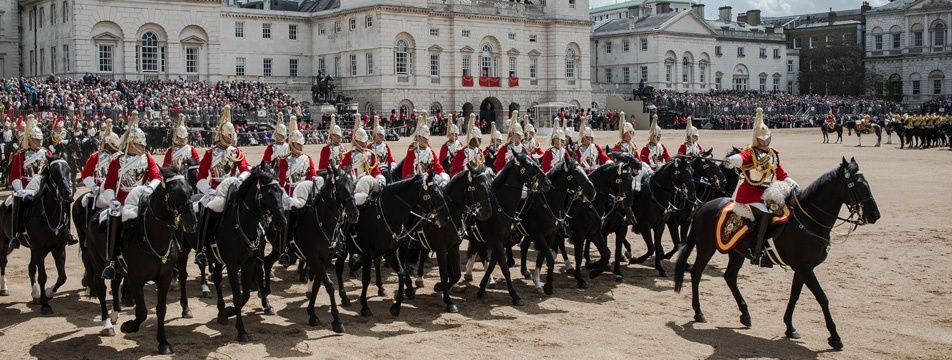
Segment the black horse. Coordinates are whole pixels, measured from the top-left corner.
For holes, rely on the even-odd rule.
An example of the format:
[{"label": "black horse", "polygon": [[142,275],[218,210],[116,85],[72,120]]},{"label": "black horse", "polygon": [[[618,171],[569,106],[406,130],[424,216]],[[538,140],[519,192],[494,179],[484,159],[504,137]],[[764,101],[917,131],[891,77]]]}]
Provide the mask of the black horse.
[{"label": "black horse", "polygon": [[[587,261],[585,266],[593,270],[592,276],[608,269],[611,253],[607,246],[607,239],[609,234],[616,234],[616,257],[621,257],[621,248],[629,224],[635,220],[630,205],[634,195],[634,175],[642,169],[642,162],[630,154],[624,153],[612,153],[613,164],[604,165],[593,171],[589,176],[596,188],[596,195],[592,203],[593,207],[597,212],[597,218],[582,222],[583,224],[595,221],[599,225],[597,234],[586,242],[583,254]],[[588,259],[590,243],[596,244],[600,257],[599,262],[593,263]],[[573,226],[573,235],[581,229]],[[615,271],[616,275],[620,277],[620,266]],[[573,214],[573,218],[581,215]]]},{"label": "black horse", "polygon": [[823,136],[823,144],[830,143],[829,134],[835,132],[837,135],[836,144],[842,143],[843,127],[839,122],[834,123],[832,126],[824,122],[824,123],[820,125],[821,132]]},{"label": "black horse", "polygon": [[851,133],[855,133],[858,139],[857,147],[862,147],[862,137],[865,133],[866,135],[873,134],[877,137],[877,141],[875,147],[879,147],[881,143],[882,137],[882,128],[879,124],[873,123],[864,126],[866,127],[861,129],[856,122],[858,121],[847,121],[845,126]]},{"label": "black horse", "polygon": [[512,283],[508,260],[507,251],[514,243],[510,241],[514,234],[526,232],[519,229],[522,215],[529,215],[527,204],[528,200],[520,198],[524,188],[534,192],[551,190],[552,183],[536,162],[523,153],[516,153],[497,174],[490,186],[490,206],[495,210],[487,221],[476,221],[476,224],[468,229],[472,236],[469,242],[467,269],[467,273],[471,274],[472,264],[477,254],[486,262],[484,275],[480,283],[477,297],[484,300],[487,296],[486,287],[490,281],[494,268],[498,264],[505,278],[513,306],[520,306],[524,304],[523,300],[518,296]]},{"label": "black horse", "polygon": [[[663,277],[667,275],[661,262],[665,255],[662,243],[663,232],[669,216],[677,210],[676,203],[682,199],[692,203],[696,198],[693,170],[688,159],[676,156],[673,160],[662,166],[654,173],[644,177],[642,181],[641,190],[636,196],[632,204],[633,212],[636,219],[636,231],[641,234],[647,248],[647,253],[631,261],[634,263],[644,263],[653,253],[655,257],[654,267],[658,272],[658,276]],[[616,279],[621,280],[618,270],[618,256],[615,258]]]},{"label": "black horse", "polygon": [[[70,168],[67,161],[55,156],[47,158],[48,164],[41,173],[42,181],[36,194],[30,199],[24,199],[21,220],[27,235],[22,244],[30,248],[31,253],[28,271],[31,282],[33,301],[41,305],[41,314],[52,314],[53,311],[49,304],[49,300],[66,281],[67,277],[65,270],[67,238],[70,234],[70,208],[74,192]],[[7,247],[10,237],[12,209],[8,207],[2,207],[3,216],[0,224],[3,228],[0,242],[4,243],[1,249],[4,269],[6,264],[6,257],[10,251]],[[45,265],[45,258],[52,254],[57,273],[57,279],[52,286],[46,287],[47,275]]]},{"label": "black horse", "polygon": [[696,198],[676,197],[673,205],[678,209],[670,214],[666,222],[673,244],[673,249],[664,255],[664,259],[670,259],[677,250],[680,243],[687,236],[694,212],[701,203],[717,198],[728,196],[727,191],[722,187],[726,185],[726,178],[721,170],[721,166],[712,159],[712,149],[708,149],[696,157],[687,157],[692,169],[696,193]]},{"label": "black horse", "polygon": [[[569,156],[560,165],[549,172],[562,172],[561,176],[551,177],[555,192],[565,191],[565,213],[560,215],[559,225],[566,227],[569,241],[573,246],[575,266],[571,270],[579,288],[584,289],[588,287],[587,278],[593,279],[606,269],[607,262],[601,262],[602,266],[596,266],[588,276],[583,276],[581,263],[583,256],[583,250],[589,242],[594,243],[602,258],[607,259],[611,256],[605,240],[600,236],[604,217],[613,216],[616,212],[611,205],[613,199],[621,199],[622,203],[630,194],[631,175],[621,163],[606,165],[606,169],[601,171],[597,170],[587,176],[575,160]],[[559,236],[557,242],[564,243],[563,237]],[[557,246],[561,251],[565,246]]]},{"label": "black horse", "polygon": [[312,282],[308,285],[306,294],[308,300],[307,313],[309,317],[308,323],[313,327],[321,324],[314,310],[315,299],[322,283],[325,287],[331,305],[330,310],[333,317],[332,327],[335,332],[340,333],[344,331],[344,327],[340,319],[336,301],[336,295],[333,282],[330,278],[327,270],[332,264],[338,241],[342,241],[343,235],[341,231],[343,223],[355,224],[358,219],[358,212],[353,195],[354,182],[349,173],[331,164],[325,173],[323,186],[319,189],[317,181],[312,182],[310,194],[301,209],[292,211],[292,222],[296,224],[293,228],[293,240],[288,244],[292,252],[296,254],[307,267]]},{"label": "black horse", "polygon": [[[262,268],[255,263],[263,243],[260,230],[261,225],[272,225],[277,229],[281,229],[288,224],[284,215],[282,199],[284,192],[279,186],[273,169],[266,163],[254,168],[250,174],[230,196],[220,217],[219,226],[213,230],[216,240],[214,244],[206,242],[206,253],[213,256],[212,275],[218,299],[218,323],[227,324],[229,316],[235,315],[238,342],[245,342],[250,339],[242,321],[241,309],[250,297],[250,292],[254,282],[263,279]],[[230,286],[233,294],[233,308],[226,309],[221,287],[223,268],[227,268]]]},{"label": "black horse", "polygon": [[[123,323],[120,329],[125,333],[137,333],[148,314],[144,296],[144,285],[148,282],[155,282],[157,294],[156,308],[158,353],[171,354],[173,350],[165,335],[165,319],[168,293],[181,252],[177,243],[176,234],[181,227],[193,232],[197,224],[197,219],[191,208],[190,197],[192,191],[185,177],[179,174],[177,169],[167,168],[161,170],[162,182],[150,195],[142,195],[135,219],[127,220],[116,245],[122,249],[125,266],[120,266],[119,275],[113,280],[114,306],[117,302],[115,291],[117,284],[124,280],[135,300],[135,318]],[[93,216],[86,227],[88,245],[85,252],[88,259],[90,283],[99,300],[104,328],[100,334],[114,336],[110,317],[107,311],[105,282],[95,274],[100,274],[106,262],[107,256],[105,228],[99,225],[98,216]]]},{"label": "black horse", "polygon": [[[182,309],[182,318],[188,318],[192,317],[188,302],[187,289],[189,258],[189,254],[197,247],[198,241],[198,231],[187,231],[184,226],[181,226],[176,235],[180,252],[176,268],[178,285],[180,292],[180,302]],[[180,174],[185,174],[185,178],[189,186],[192,190],[192,200],[197,200],[198,162],[189,157],[184,160],[179,166],[178,170]],[[199,264],[198,267],[202,298],[211,298],[211,292],[207,281],[206,266]]]},{"label": "black horse", "polygon": [[[417,231],[422,223],[428,222],[438,226],[443,226],[449,223],[449,216],[445,201],[439,188],[428,175],[416,175],[411,178],[386,185],[376,196],[361,207],[358,223],[352,225],[355,236],[350,238],[346,245],[346,253],[360,254],[362,271],[361,316],[372,316],[372,312],[367,304],[367,289],[370,283],[371,267],[376,259],[386,256],[389,264],[398,274],[398,290],[395,296],[395,301],[390,310],[391,315],[399,316],[404,296],[405,285],[410,283],[396,250],[409,234]],[[340,287],[339,294],[343,305],[349,304],[343,285],[343,268],[346,258],[345,254],[337,259],[336,270]],[[404,228],[408,221],[414,225]]]},{"label": "black horse", "polygon": [[[843,345],[831,316],[828,299],[822,289],[813,269],[825,260],[831,245],[830,234],[843,204],[849,209],[850,215],[845,221],[857,226],[878,221],[880,214],[869,185],[854,158],[847,162],[844,157],[841,164],[818,179],[802,191],[794,191],[786,200],[793,213],[788,222],[771,230],[772,242],[781,263],[787,265],[795,272],[789,300],[784,317],[787,338],[800,338],[792,323],[792,315],[803,285],[809,288],[821,306],[830,336],[827,343],[835,349],[841,349]],[[682,249],[677,261],[675,277],[675,291],[681,291],[684,274],[688,267],[687,260],[696,245],[698,253],[691,269],[692,293],[692,305],[697,323],[706,321],[700,307],[699,288],[702,273],[715,252],[715,223],[721,208],[732,199],[722,198],[703,204],[695,215],[693,228]],[[750,244],[743,243],[729,253],[730,261],[723,275],[741,312],[741,323],[749,327],[751,323],[747,305],[737,286],[737,276],[742,266]]]}]

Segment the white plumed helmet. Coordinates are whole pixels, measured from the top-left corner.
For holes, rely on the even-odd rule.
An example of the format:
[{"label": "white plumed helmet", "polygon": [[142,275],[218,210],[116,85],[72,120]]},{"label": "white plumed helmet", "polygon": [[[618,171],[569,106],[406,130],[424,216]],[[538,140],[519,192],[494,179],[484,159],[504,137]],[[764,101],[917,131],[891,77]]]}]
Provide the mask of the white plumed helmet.
[{"label": "white plumed helmet", "polygon": [[373,120],[372,128],[373,134],[376,134],[384,136],[387,135],[383,126],[379,125],[380,117],[379,115],[374,115]]},{"label": "white plumed helmet", "polygon": [[416,136],[420,136],[426,138],[430,138],[430,133],[429,120],[426,111],[422,111],[418,116],[417,121],[417,126],[415,134]]},{"label": "white plumed helmet", "polygon": [[144,146],[146,145],[146,136],[143,130],[138,127],[139,121],[139,114],[137,110],[133,110],[128,119],[126,131],[124,134],[124,140],[121,145],[127,149],[130,144],[136,144]]},{"label": "white plumed helmet", "polygon": [[336,114],[331,114],[331,122],[329,127],[329,131],[331,135],[343,136],[342,135],[342,129],[337,125],[336,118],[337,118]]},{"label": "white plumed helmet", "polygon": [[290,118],[288,129],[288,142],[298,144],[303,146],[305,142],[305,138],[303,134],[299,129],[297,117],[293,115]]},{"label": "white plumed helmet", "polygon": [[511,114],[510,118],[507,122],[508,132],[510,134],[516,134],[521,136],[525,136],[524,135],[523,129],[519,122],[518,110],[513,110]]},{"label": "white plumed helmet", "polygon": [[452,134],[460,135],[460,130],[458,126],[455,122],[454,115],[450,114],[448,118],[449,127],[448,130],[448,134],[446,135]]},{"label": "white plumed helmet", "polygon": [[276,122],[274,132],[277,135],[281,135],[287,138],[288,134],[288,126],[284,122],[284,115],[282,112],[278,112],[276,116]]},{"label": "white plumed helmet", "polygon": [[352,133],[352,141],[362,144],[366,144],[369,140],[369,136],[366,130],[363,128],[362,121],[358,115],[354,122],[354,127]]},{"label": "white plumed helmet", "polygon": [[189,134],[188,129],[185,124],[186,120],[186,116],[181,112],[178,116],[177,125],[174,134],[175,138],[188,139]]},{"label": "white plumed helmet", "polygon": [[236,131],[234,126],[231,121],[231,105],[225,105],[216,130],[215,141],[217,143],[225,139],[228,139],[230,143],[236,140]]},{"label": "white plumed helmet", "polygon": [[473,113],[471,113],[468,121],[466,126],[468,130],[467,131],[467,138],[466,143],[469,144],[471,140],[475,139],[479,142],[481,142],[481,138],[482,134],[480,129],[475,125],[477,116]]},{"label": "white plumed helmet", "polygon": [[693,126],[693,118],[689,116],[687,119],[686,124],[686,142],[693,142],[693,137],[695,136],[699,136],[698,134],[698,130],[697,128]]},{"label": "white plumed helmet", "polygon": [[106,146],[108,145],[112,147],[112,151],[118,151],[120,147],[120,139],[118,135],[113,132],[112,120],[106,119],[102,125],[101,134],[101,149],[106,150]]}]

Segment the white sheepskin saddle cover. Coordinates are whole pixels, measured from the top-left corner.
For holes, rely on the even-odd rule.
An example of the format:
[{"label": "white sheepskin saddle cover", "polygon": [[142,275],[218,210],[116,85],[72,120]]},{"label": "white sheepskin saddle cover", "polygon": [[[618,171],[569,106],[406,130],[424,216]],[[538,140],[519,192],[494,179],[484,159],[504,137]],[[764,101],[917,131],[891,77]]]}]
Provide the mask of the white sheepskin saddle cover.
[{"label": "white sheepskin saddle cover", "polygon": [[313,193],[319,192],[323,188],[325,180],[321,177],[317,177],[314,181],[302,181],[296,185],[288,202],[288,209],[298,209],[303,207],[310,196]]},{"label": "white sheepskin saddle cover", "polygon": [[205,207],[217,213],[221,213],[224,209],[226,200],[231,193],[236,190],[238,186],[234,186],[240,182],[237,177],[230,177],[223,180],[216,189],[213,194],[204,197],[202,201]]}]

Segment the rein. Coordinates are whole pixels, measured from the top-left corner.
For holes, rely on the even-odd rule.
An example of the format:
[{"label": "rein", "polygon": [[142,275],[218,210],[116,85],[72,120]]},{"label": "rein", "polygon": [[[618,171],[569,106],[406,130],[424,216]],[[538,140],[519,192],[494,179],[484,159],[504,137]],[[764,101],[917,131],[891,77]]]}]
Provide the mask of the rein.
[{"label": "rein", "polygon": [[[146,202],[146,206],[141,217],[143,237],[143,241],[147,246],[149,251],[160,260],[162,264],[165,264],[173,249],[177,244],[174,236],[170,236],[169,244],[164,255],[160,255],[153,246],[149,238],[148,223],[145,218],[149,217],[145,214],[151,213],[155,214],[152,204],[152,200],[150,196],[150,200]],[[170,233],[174,233],[178,228],[180,223],[180,215],[174,210],[166,206],[168,211],[173,214],[172,219],[163,219],[156,215],[155,217]],[[164,195],[165,204],[167,205],[169,201],[169,196],[167,191]],[[184,178],[178,179],[174,177],[167,180],[179,180],[184,181]]]}]

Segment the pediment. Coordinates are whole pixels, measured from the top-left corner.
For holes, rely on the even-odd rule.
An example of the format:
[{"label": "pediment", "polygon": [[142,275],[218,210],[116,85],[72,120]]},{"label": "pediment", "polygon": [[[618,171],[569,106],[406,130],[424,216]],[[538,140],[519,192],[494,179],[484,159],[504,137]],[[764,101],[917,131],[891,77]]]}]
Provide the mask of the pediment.
[{"label": "pediment", "polygon": [[115,34],[108,32],[103,32],[92,37],[94,41],[108,41],[117,42],[121,40],[121,39],[122,38]]},{"label": "pediment", "polygon": [[461,51],[459,52],[464,53],[473,53],[474,51],[474,49],[469,46],[465,46],[459,50]]}]

